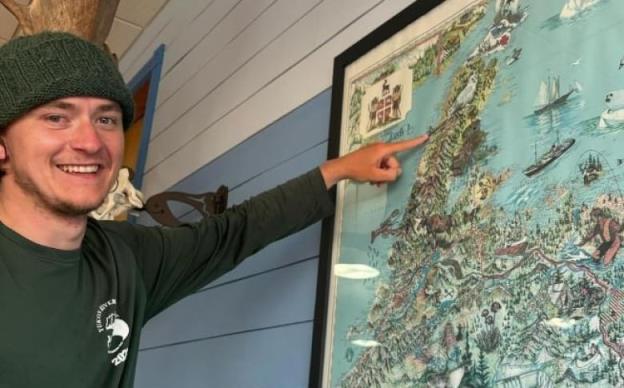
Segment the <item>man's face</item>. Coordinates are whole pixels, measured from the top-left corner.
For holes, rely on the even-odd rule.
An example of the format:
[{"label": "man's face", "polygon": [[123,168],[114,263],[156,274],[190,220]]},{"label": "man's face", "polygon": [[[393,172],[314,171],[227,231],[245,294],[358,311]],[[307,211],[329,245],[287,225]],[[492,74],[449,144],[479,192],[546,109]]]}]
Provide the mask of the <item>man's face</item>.
[{"label": "man's face", "polygon": [[86,214],[101,204],[115,179],[121,163],[124,137],[121,111],[118,104],[106,99],[90,97],[70,97],[56,100],[32,110],[8,126],[3,136],[4,148],[0,147],[0,159],[6,174],[0,181],[0,188],[18,201],[17,206],[38,206],[55,214],[74,216]]}]

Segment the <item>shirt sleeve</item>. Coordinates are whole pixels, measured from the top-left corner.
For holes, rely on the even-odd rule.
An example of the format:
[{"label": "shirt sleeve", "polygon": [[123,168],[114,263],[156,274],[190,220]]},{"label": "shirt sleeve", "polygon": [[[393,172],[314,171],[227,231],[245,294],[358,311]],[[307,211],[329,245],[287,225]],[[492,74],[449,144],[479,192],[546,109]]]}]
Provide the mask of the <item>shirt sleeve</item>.
[{"label": "shirt sleeve", "polygon": [[199,223],[187,224],[172,228],[164,227],[148,227],[118,222],[113,232],[127,243],[135,254],[137,264],[142,275],[147,295],[146,320],[183,297],[195,291],[235,267],[245,258],[253,254],[270,243],[300,230],[334,212],[334,204],[323,180],[320,170],[316,169],[228,209],[224,213],[206,218]]}]

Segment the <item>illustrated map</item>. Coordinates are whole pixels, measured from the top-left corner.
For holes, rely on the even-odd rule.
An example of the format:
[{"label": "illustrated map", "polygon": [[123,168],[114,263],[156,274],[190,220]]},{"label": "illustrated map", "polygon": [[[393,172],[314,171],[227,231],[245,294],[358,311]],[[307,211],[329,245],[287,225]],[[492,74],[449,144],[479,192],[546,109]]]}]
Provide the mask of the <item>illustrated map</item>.
[{"label": "illustrated map", "polygon": [[[375,142],[404,140],[428,132],[431,137],[423,147],[400,155],[403,173],[398,182],[380,187],[349,182],[339,188],[334,264],[347,269],[347,274],[334,276],[330,345],[329,385],[335,387],[593,387],[624,386],[624,251],[621,247],[624,225],[624,44],[624,2],[613,0],[448,0],[422,19],[434,20],[413,37],[406,32],[373,58],[345,77],[341,154]],[[349,276],[348,270],[356,268],[361,276]]]}]

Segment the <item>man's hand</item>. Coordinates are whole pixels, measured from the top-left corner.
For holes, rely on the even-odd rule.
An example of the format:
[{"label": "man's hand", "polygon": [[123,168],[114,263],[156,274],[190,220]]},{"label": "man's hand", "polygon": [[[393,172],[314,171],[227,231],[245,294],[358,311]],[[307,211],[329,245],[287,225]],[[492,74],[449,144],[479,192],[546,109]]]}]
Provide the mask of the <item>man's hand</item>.
[{"label": "man's hand", "polygon": [[359,182],[381,183],[394,181],[401,173],[401,168],[398,160],[395,156],[396,153],[412,149],[424,143],[429,139],[429,135],[426,134],[412,139],[393,143],[378,143],[369,145],[336,159],[328,160],[320,166],[321,172],[328,189],[343,179],[350,179]]}]

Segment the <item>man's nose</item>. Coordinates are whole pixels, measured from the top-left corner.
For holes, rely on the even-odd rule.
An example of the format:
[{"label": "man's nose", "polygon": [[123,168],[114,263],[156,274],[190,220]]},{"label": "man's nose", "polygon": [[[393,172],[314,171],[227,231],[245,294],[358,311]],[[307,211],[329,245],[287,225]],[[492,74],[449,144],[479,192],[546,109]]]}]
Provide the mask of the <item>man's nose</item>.
[{"label": "man's nose", "polygon": [[102,148],[103,144],[100,134],[92,121],[85,118],[80,121],[74,131],[71,143],[72,148],[88,153],[96,153]]}]

